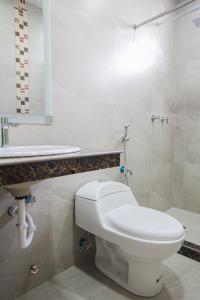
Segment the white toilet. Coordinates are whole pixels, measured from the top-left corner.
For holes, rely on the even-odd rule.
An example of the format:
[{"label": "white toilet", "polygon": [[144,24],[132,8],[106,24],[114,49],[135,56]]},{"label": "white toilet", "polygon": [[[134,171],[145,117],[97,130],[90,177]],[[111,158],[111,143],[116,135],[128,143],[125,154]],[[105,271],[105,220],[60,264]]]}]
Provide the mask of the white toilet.
[{"label": "white toilet", "polygon": [[83,186],[77,191],[75,201],[75,209],[76,225],[95,235],[96,239],[96,253],[95,262],[97,267],[106,275],[123,287],[135,294],[147,297],[151,297],[157,294],[161,291],[163,284],[163,270],[162,261],[176,253],[180,248],[184,239],[184,230],[182,225],[174,218],[164,213],[144,207],[139,206],[131,190],[128,186],[117,182],[105,181],[93,181]]}]

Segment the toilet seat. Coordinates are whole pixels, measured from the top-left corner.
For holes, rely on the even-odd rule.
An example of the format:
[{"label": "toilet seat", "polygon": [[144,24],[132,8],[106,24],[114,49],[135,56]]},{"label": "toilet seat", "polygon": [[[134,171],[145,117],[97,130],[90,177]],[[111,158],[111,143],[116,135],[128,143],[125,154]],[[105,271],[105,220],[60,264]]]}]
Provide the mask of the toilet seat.
[{"label": "toilet seat", "polygon": [[110,211],[106,215],[106,222],[112,227],[120,232],[131,236],[140,239],[154,241],[174,241],[183,238],[183,228],[181,224],[174,218],[170,216],[165,213],[148,208],[131,205],[123,205]]}]

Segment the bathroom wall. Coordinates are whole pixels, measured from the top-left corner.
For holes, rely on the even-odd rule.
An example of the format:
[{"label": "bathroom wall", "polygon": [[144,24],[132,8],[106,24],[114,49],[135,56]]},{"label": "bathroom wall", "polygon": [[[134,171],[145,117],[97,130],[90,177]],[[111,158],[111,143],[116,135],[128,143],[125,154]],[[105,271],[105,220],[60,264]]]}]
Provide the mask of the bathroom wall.
[{"label": "bathroom wall", "polygon": [[[11,141],[12,145],[49,144],[72,144],[91,149],[112,149],[121,148],[120,138],[123,133],[123,124],[130,123],[130,141],[128,145],[128,156],[129,166],[133,171],[133,176],[128,179],[139,204],[164,210],[170,207],[172,202],[173,182],[173,121],[175,89],[173,57],[174,53],[173,32],[173,27],[171,23],[160,28],[149,26],[142,28],[134,33],[132,25],[171,7],[175,1],[167,0],[99,0],[71,1],[57,0],[52,2],[52,62],[54,121],[53,126],[21,126],[11,129]],[[5,300],[9,300],[22,293],[78,261],[92,257],[92,251],[88,254],[80,250],[78,246],[78,237],[84,234],[74,227],[74,194],[78,187],[84,183],[96,178],[104,178],[118,180],[117,169],[94,172],[53,179],[36,184],[33,191],[37,199],[37,204],[29,209],[35,220],[38,229],[33,245],[26,251],[18,251],[15,221],[8,217],[6,211],[12,200],[8,194],[1,190],[0,201],[0,240],[4,241],[0,249],[0,296]],[[169,117],[169,125],[152,124],[150,120],[152,114],[163,114]],[[40,273],[35,277],[29,277],[29,266],[33,263],[38,263],[40,267]],[[12,289],[6,288],[12,285]]]},{"label": "bathroom wall", "polygon": [[[199,132],[200,126],[200,101],[199,103],[200,87],[199,83],[200,81],[200,29],[195,26],[192,21],[200,16],[200,10],[177,20],[175,24],[176,31],[176,55],[177,85],[175,132],[175,144],[174,167],[174,202],[175,206],[198,213],[200,213],[200,203],[199,199],[200,191],[200,136]],[[198,2],[194,7],[199,6],[200,2]]]},{"label": "bathroom wall", "polygon": [[[130,181],[139,202],[143,204],[164,209],[168,208],[172,200],[173,119],[175,90],[173,57],[174,49],[173,22],[159,28],[152,26],[144,27],[134,33],[132,25],[173,6],[174,1],[136,0],[113,0],[108,2],[104,0],[86,1],[68,1],[58,0],[53,2],[52,28],[53,32],[52,46],[53,64],[53,96],[54,124],[50,126],[20,126],[11,130],[11,140],[13,144],[72,144],[87,148],[106,149],[121,148],[120,138],[123,133],[123,126],[127,123],[131,123],[128,151],[129,165],[133,170],[134,174]],[[152,114],[163,114],[169,116],[169,125],[162,126],[156,123],[153,127],[150,118]]]},{"label": "bathroom wall", "polygon": [[[94,249],[92,247],[89,251],[79,248],[79,242],[80,238],[87,238],[87,234],[74,226],[74,195],[76,190],[82,185],[89,181],[100,179],[112,179],[116,178],[116,168],[109,170],[103,170],[51,179],[38,183],[32,188],[32,192],[35,196],[37,201],[33,206],[29,206],[27,210],[31,215],[37,227],[33,242],[29,248],[25,250],[20,250],[18,246],[18,238],[16,226],[17,219],[10,217],[7,213],[8,207],[15,202],[10,195],[2,189],[0,191],[0,290],[0,299],[5,300],[13,299],[45,281],[49,278],[76,263],[80,263],[88,259],[92,260]],[[37,264],[40,269],[38,275],[30,275],[30,265]]]}]

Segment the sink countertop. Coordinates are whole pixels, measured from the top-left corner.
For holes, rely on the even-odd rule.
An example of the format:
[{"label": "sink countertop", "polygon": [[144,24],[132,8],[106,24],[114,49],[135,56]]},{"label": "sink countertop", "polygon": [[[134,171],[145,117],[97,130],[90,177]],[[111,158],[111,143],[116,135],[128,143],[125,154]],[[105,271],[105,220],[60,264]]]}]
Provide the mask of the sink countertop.
[{"label": "sink countertop", "polygon": [[33,181],[46,179],[56,177],[69,175],[101,169],[116,167],[120,165],[120,154],[123,152],[120,150],[94,150],[84,149],[79,152],[70,154],[64,154],[43,156],[27,157],[5,158],[0,158],[0,186],[21,183],[29,181]]},{"label": "sink countertop", "polygon": [[3,166],[8,165],[23,164],[30,163],[47,161],[58,160],[68,159],[73,158],[84,157],[95,156],[99,156],[111,154],[119,154],[123,152],[122,150],[94,150],[84,149],[79,152],[68,154],[49,155],[45,156],[20,157],[8,158],[0,158],[0,167]]}]

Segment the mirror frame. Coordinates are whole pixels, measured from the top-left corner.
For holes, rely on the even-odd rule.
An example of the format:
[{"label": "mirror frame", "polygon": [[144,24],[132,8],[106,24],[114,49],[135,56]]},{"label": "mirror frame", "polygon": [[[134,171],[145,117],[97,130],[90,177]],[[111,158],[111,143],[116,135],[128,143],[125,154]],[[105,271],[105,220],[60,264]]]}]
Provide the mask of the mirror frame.
[{"label": "mirror frame", "polygon": [[43,0],[43,7],[44,29],[44,71],[45,77],[44,92],[44,98],[45,110],[44,115],[34,114],[33,115],[29,114],[12,114],[0,113],[0,117],[8,117],[9,122],[16,124],[40,124],[49,125],[53,123],[53,119],[52,98],[52,77],[51,54],[51,14],[52,0]]}]

